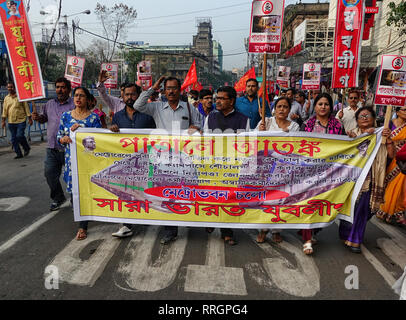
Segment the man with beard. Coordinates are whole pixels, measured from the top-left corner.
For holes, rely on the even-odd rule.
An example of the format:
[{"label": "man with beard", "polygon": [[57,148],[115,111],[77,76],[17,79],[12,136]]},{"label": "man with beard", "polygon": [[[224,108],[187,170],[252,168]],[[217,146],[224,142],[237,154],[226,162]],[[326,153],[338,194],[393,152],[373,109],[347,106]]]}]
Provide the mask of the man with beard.
[{"label": "man with beard", "polygon": [[[246,95],[237,99],[235,105],[235,110],[247,116],[250,120],[250,128],[254,130],[261,119],[262,105],[262,98],[259,98],[257,95],[259,88],[257,79],[251,78],[246,81]],[[271,117],[271,111],[267,102],[265,102],[265,117]]]},{"label": "man with beard", "polygon": [[[118,112],[114,114],[111,125],[110,130],[114,132],[119,132],[120,128],[156,128],[155,122],[151,116],[144,114],[139,112],[134,109],[134,103],[138,98],[141,92],[141,87],[133,83],[129,83],[124,87],[123,94],[123,101],[125,104],[125,108]],[[123,224],[123,226],[116,232],[112,234],[112,236],[121,238],[130,236],[133,234],[132,229],[133,224]]]},{"label": "man with beard", "polygon": [[65,164],[64,149],[59,144],[56,138],[60,123],[60,120],[63,113],[75,109],[73,100],[70,96],[71,88],[71,82],[62,76],[55,81],[56,92],[57,98],[49,100],[46,104],[41,115],[33,111],[32,116],[33,120],[43,123],[47,122],[47,145],[46,157],[44,165],[44,174],[50,189],[50,196],[52,200],[50,208],[51,211],[59,210],[60,207],[66,200],[60,181],[60,176],[62,172],[62,168]]},{"label": "man with beard", "polygon": [[[155,121],[157,128],[166,130],[169,133],[179,133],[180,130],[199,130],[201,126],[201,118],[200,113],[192,106],[187,102],[180,101],[181,93],[181,83],[179,79],[172,77],[161,77],[153,86],[153,87],[141,93],[139,98],[134,105],[135,110],[145,113],[153,117]],[[178,230],[178,226],[166,226],[164,235],[160,242],[165,245],[177,239]],[[153,92],[159,90],[160,86],[164,80],[164,92],[168,102],[153,102],[147,103]]]}]

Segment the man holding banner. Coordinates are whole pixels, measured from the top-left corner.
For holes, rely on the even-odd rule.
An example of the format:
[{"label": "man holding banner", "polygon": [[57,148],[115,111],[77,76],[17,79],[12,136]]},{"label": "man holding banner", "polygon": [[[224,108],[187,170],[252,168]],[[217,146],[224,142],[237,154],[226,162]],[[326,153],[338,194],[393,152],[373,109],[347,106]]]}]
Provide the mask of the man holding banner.
[{"label": "man holding banner", "polygon": [[[169,133],[188,129],[199,130],[201,126],[201,119],[200,115],[196,109],[188,103],[180,100],[181,94],[181,83],[179,79],[172,77],[165,78],[163,75],[149,90],[142,92],[140,96],[134,105],[134,109],[145,114],[152,116],[158,129],[164,129]],[[178,226],[165,226],[165,234],[161,240],[161,244],[167,244],[176,239],[178,232]],[[158,91],[162,82],[164,82],[164,93],[168,100],[167,102],[156,102],[146,103],[154,91]]]}]

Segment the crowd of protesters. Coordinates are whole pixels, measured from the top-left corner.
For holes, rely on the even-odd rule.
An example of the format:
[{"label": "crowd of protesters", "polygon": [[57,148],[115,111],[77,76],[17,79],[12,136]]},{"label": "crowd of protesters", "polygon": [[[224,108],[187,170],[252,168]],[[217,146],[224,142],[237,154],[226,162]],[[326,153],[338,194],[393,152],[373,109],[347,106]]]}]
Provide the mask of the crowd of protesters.
[{"label": "crowd of protesters", "polygon": [[[258,97],[259,85],[256,79],[247,80],[245,93],[239,96],[233,87],[226,86],[218,88],[216,92],[206,89],[200,91],[192,90],[188,94],[182,93],[180,80],[172,77],[162,77],[149,89],[144,91],[135,83],[126,83],[121,86],[121,97],[114,97],[107,93],[104,83],[109,77],[104,70],[99,75],[97,87],[100,99],[109,109],[108,116],[97,106],[97,101],[84,86],[72,90],[70,82],[64,78],[56,79],[55,84],[57,97],[48,101],[40,114],[36,112],[30,113],[27,103],[18,102],[13,82],[7,85],[9,93],[4,102],[2,117],[2,128],[8,122],[13,148],[18,159],[28,156],[30,149],[24,134],[27,118],[31,126],[33,120],[42,123],[47,122],[47,146],[44,167],[44,174],[50,190],[51,205],[49,210],[58,210],[67,199],[59,179],[64,168],[64,179],[72,201],[72,181],[70,161],[70,132],[80,127],[107,128],[116,133],[123,128],[156,128],[171,131],[175,125],[182,130],[188,129],[190,134],[197,132],[205,133],[211,130],[256,131],[282,131],[286,132],[301,131],[323,134],[348,135],[352,139],[362,134],[372,134],[376,126],[376,114],[373,106],[366,106],[358,90],[349,91],[346,101],[334,101],[329,93],[316,90],[306,92],[289,89],[270,95],[265,103],[265,116],[262,122],[262,97]],[[406,107],[395,108],[395,115],[382,135],[386,141],[380,148],[356,201],[353,223],[340,220],[339,237],[352,252],[359,254],[368,220],[375,215],[384,222],[406,227],[405,209],[406,205],[406,182],[405,175],[397,164],[402,154],[406,154]],[[304,229],[297,232],[303,238],[303,253],[310,254],[314,253],[315,235],[322,229]],[[167,225],[160,244],[167,244],[177,239],[178,227]],[[238,244],[231,228],[221,228],[221,236],[228,245]],[[132,224],[124,224],[112,235],[119,238],[132,236]],[[76,240],[84,240],[87,236],[87,222],[80,222]],[[283,231],[272,228],[271,241],[283,242]],[[256,239],[258,243],[265,242],[269,230],[261,229]],[[214,228],[206,228],[207,232],[212,233]]]}]

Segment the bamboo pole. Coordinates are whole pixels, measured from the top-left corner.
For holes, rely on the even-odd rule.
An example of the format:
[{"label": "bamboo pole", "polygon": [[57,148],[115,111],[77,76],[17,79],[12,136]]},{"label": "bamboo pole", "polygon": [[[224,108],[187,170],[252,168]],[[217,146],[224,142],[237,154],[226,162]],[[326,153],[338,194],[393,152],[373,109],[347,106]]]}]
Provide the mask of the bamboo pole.
[{"label": "bamboo pole", "polygon": [[[392,115],[392,108],[394,108],[390,105],[391,106],[387,106],[385,116],[384,124],[384,128],[388,128],[389,127],[389,123],[391,119]],[[386,138],[384,137],[382,137],[382,144],[386,144]]]},{"label": "bamboo pole", "polygon": [[262,122],[265,126],[265,114],[266,96],[267,92],[266,88],[267,72],[267,53],[264,53],[263,64],[263,69],[262,76],[263,74],[262,89],[263,89],[262,96],[262,110],[261,114]]}]

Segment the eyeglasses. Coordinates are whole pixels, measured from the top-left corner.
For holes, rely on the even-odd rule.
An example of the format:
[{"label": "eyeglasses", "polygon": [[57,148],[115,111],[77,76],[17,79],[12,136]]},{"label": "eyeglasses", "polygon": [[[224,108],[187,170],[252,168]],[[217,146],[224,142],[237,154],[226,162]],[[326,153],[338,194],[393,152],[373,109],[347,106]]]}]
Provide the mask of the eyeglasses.
[{"label": "eyeglasses", "polygon": [[403,111],[406,112],[406,109],[399,109],[399,111]]},{"label": "eyeglasses", "polygon": [[351,100],[355,100],[360,98],[357,97],[349,97],[348,99]]},{"label": "eyeglasses", "polygon": [[363,119],[367,119],[372,118],[372,115],[368,114],[363,114],[358,116],[360,117],[358,118]]},{"label": "eyeglasses", "polygon": [[215,99],[221,101],[226,100],[230,100],[230,98],[226,97],[218,97]]}]

